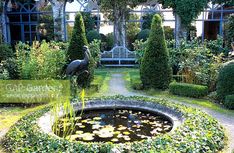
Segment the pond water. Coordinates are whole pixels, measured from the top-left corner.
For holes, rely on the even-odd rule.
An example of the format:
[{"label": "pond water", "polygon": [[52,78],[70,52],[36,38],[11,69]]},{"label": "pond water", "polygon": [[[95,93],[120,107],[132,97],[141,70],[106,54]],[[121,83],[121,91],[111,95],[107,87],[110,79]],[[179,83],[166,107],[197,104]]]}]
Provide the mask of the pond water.
[{"label": "pond water", "polygon": [[173,126],[172,122],[165,116],[156,113],[152,113],[144,111],[123,109],[115,109],[117,110],[109,109],[104,110],[94,110],[84,111],[80,117],[80,112],[77,113],[77,117],[71,120],[64,118],[60,118],[58,122],[53,127],[57,127],[54,133],[61,137],[64,137],[72,141],[97,142],[105,142],[122,143],[126,142],[139,141],[145,139],[154,137],[160,134],[164,134],[165,133],[170,132]]}]

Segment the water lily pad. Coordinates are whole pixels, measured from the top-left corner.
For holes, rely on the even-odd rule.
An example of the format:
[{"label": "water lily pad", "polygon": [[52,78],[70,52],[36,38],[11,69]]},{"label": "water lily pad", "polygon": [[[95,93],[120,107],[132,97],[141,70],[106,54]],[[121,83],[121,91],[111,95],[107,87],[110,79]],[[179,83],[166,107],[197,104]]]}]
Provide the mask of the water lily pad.
[{"label": "water lily pad", "polygon": [[78,127],[80,128],[85,128],[86,126],[85,125],[81,125],[81,126]]},{"label": "water lily pad", "polygon": [[109,125],[104,127],[99,131],[98,136],[102,138],[106,138],[113,137],[114,133],[114,127]]},{"label": "water lily pad", "polygon": [[92,125],[92,129],[100,129],[102,126],[98,124],[94,124],[96,125]]},{"label": "water lily pad", "polygon": [[110,141],[114,142],[118,142],[119,140],[116,138],[114,138]]},{"label": "water lily pad", "polygon": [[94,137],[94,134],[89,133],[85,133],[81,135],[83,136],[82,137],[84,141],[90,141],[94,139],[93,135]]},{"label": "water lily pad", "polygon": [[123,136],[124,140],[128,141],[132,139],[128,136]]},{"label": "water lily pad", "polygon": [[124,135],[128,135],[131,134],[127,131],[123,132]]},{"label": "water lily pad", "polygon": [[79,135],[85,133],[82,131],[76,131],[76,135],[77,133]]},{"label": "water lily pad", "polygon": [[128,127],[120,126],[122,127],[117,128],[117,130],[122,131],[122,130],[126,130],[127,128]]},{"label": "water lily pad", "polygon": [[103,118],[99,117],[94,117],[93,120],[101,120]]},{"label": "water lily pad", "polygon": [[117,137],[118,138],[122,138],[124,136],[122,134],[118,134]]},{"label": "water lily pad", "polygon": [[74,125],[78,126],[82,126],[82,123],[77,123]]},{"label": "water lily pad", "polygon": [[80,122],[85,123],[89,122],[87,121],[89,120],[83,120]]},{"label": "water lily pad", "polygon": [[117,135],[121,133],[120,131],[116,131],[113,133]]},{"label": "water lily pad", "polygon": [[79,120],[83,118],[82,117],[75,117],[75,120]]}]

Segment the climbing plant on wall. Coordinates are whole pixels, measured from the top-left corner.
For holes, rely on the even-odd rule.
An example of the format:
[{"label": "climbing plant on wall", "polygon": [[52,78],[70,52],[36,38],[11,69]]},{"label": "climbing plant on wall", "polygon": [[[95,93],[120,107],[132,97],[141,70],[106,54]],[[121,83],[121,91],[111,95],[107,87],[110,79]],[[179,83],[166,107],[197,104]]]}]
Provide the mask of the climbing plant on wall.
[{"label": "climbing plant on wall", "polygon": [[197,18],[200,13],[201,12],[203,11],[206,6],[207,6],[208,0],[192,0],[194,1],[188,0],[160,0],[161,4],[162,2],[163,7],[168,8],[172,8],[174,12],[175,13],[180,16],[182,24],[186,26],[189,26],[192,21]]}]

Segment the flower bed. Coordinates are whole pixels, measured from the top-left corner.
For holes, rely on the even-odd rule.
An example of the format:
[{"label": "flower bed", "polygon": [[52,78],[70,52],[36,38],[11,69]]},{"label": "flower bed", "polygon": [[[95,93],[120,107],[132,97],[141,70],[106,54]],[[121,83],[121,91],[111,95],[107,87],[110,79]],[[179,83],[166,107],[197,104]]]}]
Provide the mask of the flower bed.
[{"label": "flower bed", "polygon": [[3,140],[3,144],[6,149],[11,152],[15,152],[16,150],[19,152],[78,152],[82,153],[99,152],[109,152],[113,149],[117,149],[121,152],[157,152],[196,152],[200,153],[205,152],[217,152],[223,148],[225,143],[224,140],[225,137],[223,128],[218,123],[215,119],[204,113],[199,110],[184,106],[184,105],[177,104],[164,100],[158,100],[140,97],[124,97],[119,96],[115,97],[109,97],[103,98],[100,100],[110,99],[129,100],[148,101],[157,103],[173,109],[182,114],[185,119],[181,126],[180,126],[172,132],[164,135],[161,135],[153,139],[144,140],[144,141],[121,144],[103,143],[94,143],[74,142],[70,142],[67,140],[58,138],[41,132],[36,122],[38,119],[40,117],[50,110],[48,107],[41,110],[28,115],[24,117],[20,120],[12,127]]}]

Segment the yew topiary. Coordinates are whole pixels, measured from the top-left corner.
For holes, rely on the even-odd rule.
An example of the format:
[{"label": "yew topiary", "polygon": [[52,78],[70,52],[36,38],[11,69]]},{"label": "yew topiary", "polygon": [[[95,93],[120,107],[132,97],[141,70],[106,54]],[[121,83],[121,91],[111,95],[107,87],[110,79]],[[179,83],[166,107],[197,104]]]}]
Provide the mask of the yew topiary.
[{"label": "yew topiary", "polygon": [[85,28],[82,16],[80,13],[78,13],[75,18],[75,22],[72,34],[72,39],[71,37],[70,43],[68,49],[68,55],[69,61],[72,61],[78,59],[82,59],[84,58],[83,47],[85,44],[87,47],[88,43],[86,38],[85,29]]},{"label": "yew topiary", "polygon": [[156,14],[153,18],[151,26],[151,30],[146,49],[142,62],[140,70],[140,74],[141,78],[144,88],[164,89],[168,88],[170,82],[172,77],[172,72],[171,68],[169,64],[169,56],[166,44],[165,39],[164,31],[162,25],[162,20],[160,16]]}]

